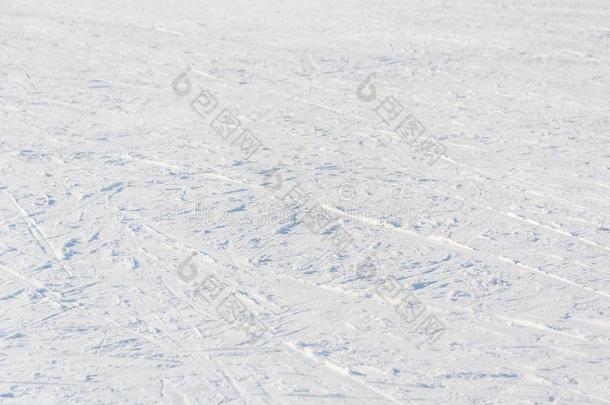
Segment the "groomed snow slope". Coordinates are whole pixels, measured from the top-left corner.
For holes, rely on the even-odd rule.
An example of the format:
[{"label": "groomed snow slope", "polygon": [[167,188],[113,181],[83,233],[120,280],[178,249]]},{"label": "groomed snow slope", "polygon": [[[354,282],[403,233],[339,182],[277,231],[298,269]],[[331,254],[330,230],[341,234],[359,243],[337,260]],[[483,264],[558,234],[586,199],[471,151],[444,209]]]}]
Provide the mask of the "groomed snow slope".
[{"label": "groomed snow slope", "polygon": [[0,1],[0,404],[569,404],[610,404],[610,3],[604,0],[334,1],[132,1]]}]

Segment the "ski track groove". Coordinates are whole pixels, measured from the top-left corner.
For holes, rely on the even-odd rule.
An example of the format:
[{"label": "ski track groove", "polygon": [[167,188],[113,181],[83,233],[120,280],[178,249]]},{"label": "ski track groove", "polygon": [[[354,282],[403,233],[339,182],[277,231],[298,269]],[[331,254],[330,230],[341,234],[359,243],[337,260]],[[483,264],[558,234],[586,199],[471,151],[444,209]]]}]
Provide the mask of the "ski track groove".
[{"label": "ski track groove", "polygon": [[[60,267],[69,278],[73,278],[72,274],[60,258],[42,228],[37,225],[34,221],[29,218],[29,213],[19,204],[14,196],[5,189],[2,189],[3,192],[8,198],[17,210],[19,215],[26,225],[28,232],[40,247],[44,254],[48,254],[47,249],[51,252],[52,256],[59,265]],[[47,248],[44,247],[46,243]]]},{"label": "ski track groove", "polygon": [[[610,294],[603,291],[596,290],[592,288],[572,281],[566,278],[555,275],[536,267],[526,265],[517,260],[502,256],[492,256],[470,246],[462,244],[449,238],[437,236],[427,236],[405,229],[395,227],[389,224],[383,224],[382,226],[395,232],[426,240],[437,245],[441,244],[446,246],[453,250],[463,251],[469,254],[478,255],[493,260],[511,264],[517,267],[534,272],[567,284],[576,287],[589,291],[606,298],[610,298]],[[339,215],[345,215],[343,212],[327,205],[322,207]],[[372,225],[376,224],[367,217],[358,216],[358,219],[364,222],[368,221]]]},{"label": "ski track groove", "polygon": [[[441,242],[451,247],[455,250],[464,250],[470,254],[482,255],[482,256],[493,259],[493,256],[487,255],[468,246],[462,245],[449,239],[434,237],[427,237],[411,231],[401,230],[390,225],[383,225],[390,229],[404,233],[418,238],[431,239],[433,243],[437,244]],[[331,287],[327,285],[318,285],[280,273],[274,272],[275,275],[288,280],[312,287],[339,294],[352,298],[361,298],[358,294],[350,290],[346,290],[340,287]],[[557,280],[592,292],[601,293],[590,288],[533,267],[524,265],[509,258],[504,258],[499,255],[495,260],[517,266],[527,270],[542,274]],[[567,338],[591,342],[591,340],[578,335],[574,335],[570,333],[558,331],[545,325],[541,325],[533,321],[518,319],[512,319],[522,326],[537,330],[544,330],[548,333],[559,335]],[[180,243],[175,239],[164,233],[151,227],[150,225],[146,225],[146,227],[162,235],[164,239],[170,242],[167,246],[173,250],[176,250],[175,244],[181,245],[184,250],[196,250],[194,247]],[[238,267],[248,274],[252,274],[248,267],[236,266],[236,262],[232,259],[232,255],[227,252],[226,256],[229,260],[224,262],[225,265],[234,266]],[[426,307],[441,313],[448,313],[447,309],[431,305],[427,302]],[[206,256],[212,258],[214,264],[218,266],[221,262],[207,251]],[[270,305],[278,309],[274,304],[265,300],[266,305]],[[334,207],[323,206],[324,209],[335,210]],[[366,222],[367,217],[359,217],[360,220]],[[490,315],[494,318],[503,319],[501,316]],[[162,264],[161,260],[155,257],[155,260]],[[378,299],[376,301],[382,304],[382,300]],[[339,210],[333,212],[343,214]],[[230,282],[231,286],[235,286],[234,282]],[[223,277],[224,282],[229,281]],[[244,264],[246,259],[241,259]],[[271,313],[278,313],[272,310]],[[602,291],[602,296],[606,297]],[[189,299],[188,303],[192,305]]]},{"label": "ski track groove", "polygon": [[[493,4],[467,0],[459,8],[438,1],[416,4],[327,3],[322,14],[315,3],[240,4],[233,9],[221,3],[205,9],[188,1],[175,8],[162,2],[144,6],[119,1],[103,7],[60,2],[35,8],[10,0],[3,15],[6,51],[3,112],[2,175],[25,178],[0,187],[9,203],[0,232],[10,242],[0,244],[15,269],[0,261],[6,279],[0,285],[12,331],[0,326],[6,348],[0,355],[7,377],[0,382],[0,400],[78,402],[247,403],[414,403],[397,395],[422,398],[422,402],[610,402],[602,371],[609,324],[604,319],[610,293],[587,286],[605,286],[607,275],[609,189],[603,103],[596,103],[607,82],[609,28],[604,22],[610,10],[602,0],[581,4],[571,0],[530,4],[522,0]],[[313,265],[330,263],[329,254],[310,259],[303,232],[273,238],[263,249],[274,256],[270,266],[256,264],[247,250],[233,244],[244,237],[268,237],[265,226],[216,229],[208,236],[200,228],[182,238],[131,206],[142,190],[159,193],[180,174],[149,176],[152,166],[180,172],[182,193],[240,185],[249,194],[241,200],[263,202],[271,196],[255,178],[276,159],[289,162],[288,183],[300,177],[319,190],[337,180],[375,170],[394,180],[409,176],[409,188],[428,191],[420,218],[432,209],[427,202],[443,196],[455,202],[454,185],[468,186],[458,200],[471,203],[503,226],[518,230],[517,243],[512,237],[474,244],[467,240],[378,223],[375,218],[344,212],[329,204],[323,209],[355,221],[364,237],[390,236],[388,244],[370,244],[355,256],[388,251],[391,264],[429,260],[426,250],[458,252],[448,266],[465,261],[481,263],[481,271],[514,269],[528,296],[539,286],[551,287],[530,302],[514,293],[520,289],[486,291],[489,301],[476,308],[460,299],[447,304],[436,295],[428,309],[460,321],[446,346],[410,353],[405,324],[382,323],[390,312],[393,320],[403,321],[375,294],[340,271],[303,271],[297,248]],[[198,305],[175,274],[174,260],[198,251],[198,260],[265,317],[269,331],[261,347],[227,343],[236,328]],[[266,129],[263,150],[254,160],[243,159],[225,143],[201,136],[203,123],[186,102],[202,85],[213,90],[221,106],[235,112],[241,121]],[[371,108],[392,94],[450,148],[433,169],[415,159],[416,152],[395,142],[398,136],[374,116]],[[183,65],[191,67],[193,89],[187,98],[172,94],[170,83]],[[44,207],[30,213],[20,204],[50,190],[59,193],[64,192],[53,209]],[[359,102],[355,91],[363,77],[375,72],[376,102]],[[88,242],[71,258],[52,245],[71,235]],[[413,276],[451,284],[456,276],[445,274],[441,259],[430,272]],[[521,230],[542,235],[541,253],[520,239]],[[41,299],[13,294],[22,284],[46,292]],[[496,369],[518,370],[518,380],[503,380]],[[37,267],[38,247],[55,267]],[[359,388],[372,395],[334,395],[336,385],[345,393]],[[125,184],[123,192],[101,190],[114,182]],[[42,331],[67,337],[51,343]],[[477,227],[477,221],[460,220],[459,228]],[[88,333],[78,329],[85,320],[95,325]],[[328,355],[309,348],[306,343],[319,343]],[[6,341],[24,329],[28,339]],[[196,346],[208,336],[217,347]],[[121,342],[137,337],[136,351]],[[432,292],[425,286],[414,293],[422,298]],[[349,138],[355,126],[366,138]],[[44,163],[42,179],[36,169],[30,163]],[[325,322],[326,307],[338,312]],[[360,315],[372,323],[357,328]],[[386,368],[400,357],[408,363]],[[99,377],[79,382],[85,372]],[[215,245],[226,238],[228,249]],[[303,56],[314,70],[306,72]]]}]

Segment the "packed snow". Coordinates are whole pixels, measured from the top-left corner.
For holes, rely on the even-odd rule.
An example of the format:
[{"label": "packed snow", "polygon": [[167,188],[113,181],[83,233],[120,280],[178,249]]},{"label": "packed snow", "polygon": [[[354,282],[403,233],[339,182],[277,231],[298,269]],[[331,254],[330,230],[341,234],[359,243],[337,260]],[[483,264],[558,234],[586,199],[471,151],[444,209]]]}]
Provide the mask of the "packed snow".
[{"label": "packed snow", "polygon": [[610,4],[607,0],[319,1],[275,0],[145,1],[2,0],[0,8],[0,404],[610,404]]}]

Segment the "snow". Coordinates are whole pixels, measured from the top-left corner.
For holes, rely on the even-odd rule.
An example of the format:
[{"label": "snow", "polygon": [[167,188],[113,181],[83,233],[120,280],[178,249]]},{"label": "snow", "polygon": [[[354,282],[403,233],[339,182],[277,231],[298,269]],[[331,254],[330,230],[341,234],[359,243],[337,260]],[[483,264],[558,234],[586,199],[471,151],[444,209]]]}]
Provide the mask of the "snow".
[{"label": "snow", "polygon": [[41,2],[4,0],[0,10],[0,404],[271,404],[610,403],[610,3],[601,0],[385,1],[165,1]]}]

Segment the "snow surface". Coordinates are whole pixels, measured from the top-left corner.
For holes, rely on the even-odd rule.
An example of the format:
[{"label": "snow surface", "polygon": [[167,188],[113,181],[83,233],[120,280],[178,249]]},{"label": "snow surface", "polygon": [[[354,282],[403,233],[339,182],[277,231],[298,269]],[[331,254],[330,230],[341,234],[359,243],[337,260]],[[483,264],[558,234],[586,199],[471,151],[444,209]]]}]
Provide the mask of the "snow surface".
[{"label": "snow surface", "polygon": [[0,1],[0,404],[459,404],[610,403],[610,4],[609,0],[327,1],[268,0],[150,1]]}]

